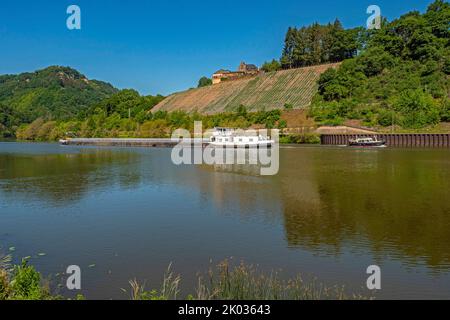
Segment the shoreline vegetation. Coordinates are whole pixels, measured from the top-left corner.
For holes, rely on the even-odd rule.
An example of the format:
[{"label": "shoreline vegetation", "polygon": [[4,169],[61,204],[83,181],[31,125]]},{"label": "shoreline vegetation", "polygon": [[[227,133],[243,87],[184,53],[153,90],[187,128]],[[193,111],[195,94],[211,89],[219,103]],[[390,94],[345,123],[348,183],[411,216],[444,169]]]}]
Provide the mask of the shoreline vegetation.
[{"label": "shoreline vegetation", "polygon": [[[237,265],[232,265],[228,260],[224,260],[215,267],[210,267],[207,273],[203,275],[197,275],[197,284],[190,294],[182,295],[180,287],[183,277],[174,273],[170,264],[165,273],[159,289],[147,290],[145,282],[140,282],[135,279],[129,281],[129,289],[120,289],[124,294],[124,299],[137,300],[351,300],[373,299],[359,294],[348,294],[343,286],[327,286],[314,279],[304,279],[300,275],[284,281],[278,272],[265,273],[260,271],[255,267],[242,262]],[[62,295],[52,293],[52,283],[44,278],[37,270],[24,259],[20,265],[11,265],[11,256],[0,255],[0,300],[85,300],[85,296],[79,294],[72,298],[68,298]]]},{"label": "shoreline vegetation", "polygon": [[180,128],[193,132],[194,121],[201,121],[203,125],[203,130],[212,129],[216,127],[226,127],[260,129],[279,129],[282,133],[291,121],[292,114],[301,119],[301,123],[308,125],[306,132],[295,134],[281,134],[280,143],[307,143],[316,144],[320,143],[320,135],[313,132],[314,126],[303,111],[291,110],[288,105],[284,111],[279,110],[248,112],[245,106],[241,106],[234,112],[210,115],[204,115],[197,113],[187,113],[183,111],[168,112],[164,111],[158,111],[154,113],[148,112],[142,113],[140,117],[124,118],[116,112],[119,108],[124,113],[130,112],[120,106],[122,99],[127,100],[122,94],[138,94],[123,91],[111,98],[117,102],[104,102],[107,107],[116,106],[107,113],[104,108],[98,107],[94,115],[87,120],[57,121],[46,121],[42,118],[38,118],[30,124],[21,126],[16,133],[17,141],[31,141],[46,142],[55,141],[69,137],[96,138],[170,138],[173,131]]}]

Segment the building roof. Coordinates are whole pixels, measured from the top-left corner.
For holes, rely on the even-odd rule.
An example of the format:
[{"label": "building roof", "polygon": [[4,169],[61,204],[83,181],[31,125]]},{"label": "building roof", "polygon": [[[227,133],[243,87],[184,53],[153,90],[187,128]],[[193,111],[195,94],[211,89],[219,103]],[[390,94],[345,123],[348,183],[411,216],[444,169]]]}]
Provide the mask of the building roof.
[{"label": "building roof", "polygon": [[249,70],[258,70],[258,67],[256,65],[252,64],[246,64],[246,69]]}]

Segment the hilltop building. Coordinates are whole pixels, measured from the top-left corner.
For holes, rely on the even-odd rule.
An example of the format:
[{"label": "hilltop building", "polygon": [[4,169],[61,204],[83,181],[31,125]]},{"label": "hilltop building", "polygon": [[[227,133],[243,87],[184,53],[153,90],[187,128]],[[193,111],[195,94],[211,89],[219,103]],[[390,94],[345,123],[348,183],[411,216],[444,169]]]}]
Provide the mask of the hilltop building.
[{"label": "hilltop building", "polygon": [[214,73],[212,77],[213,84],[217,84],[223,81],[234,80],[244,77],[257,75],[260,71],[258,67],[256,65],[252,64],[246,64],[245,62],[241,62],[239,66],[237,71],[233,71],[222,69],[219,70]]}]

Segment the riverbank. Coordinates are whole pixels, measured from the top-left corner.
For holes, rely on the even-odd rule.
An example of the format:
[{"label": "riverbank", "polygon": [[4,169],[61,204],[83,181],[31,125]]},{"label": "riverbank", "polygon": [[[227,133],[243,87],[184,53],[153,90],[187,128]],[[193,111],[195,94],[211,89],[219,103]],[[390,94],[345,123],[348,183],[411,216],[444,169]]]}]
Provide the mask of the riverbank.
[{"label": "riverbank", "polygon": [[[306,133],[302,134],[281,135],[279,142],[282,145],[347,145],[349,140],[359,137],[371,137],[376,136],[380,139],[386,141],[386,145],[390,147],[443,148],[450,148],[450,134],[322,134]],[[75,139],[68,139],[63,142],[67,145],[90,146],[107,146],[130,147],[173,147],[181,141],[175,141],[169,138],[82,138]],[[208,144],[208,139],[203,139],[199,141],[194,141],[194,139],[190,139],[185,143],[190,144],[199,143],[204,146]]]},{"label": "riverbank", "polygon": [[[119,138],[80,138],[66,139],[65,145],[93,145],[102,146],[143,147],[172,147],[179,143],[179,141],[174,141],[170,138],[163,137],[159,138],[144,138],[123,137]],[[283,145],[294,144],[302,145],[303,144],[320,144],[320,135],[313,133],[305,133],[303,134],[298,134],[280,135],[279,143]],[[11,139],[7,140],[0,140],[0,142],[28,142],[55,143],[58,141],[52,140],[16,140]],[[204,145],[210,140],[208,139],[202,139],[201,143]],[[194,139],[188,139],[187,143],[193,143]]]},{"label": "riverbank", "polygon": [[[198,275],[198,284],[188,295],[181,295],[180,284],[183,277],[174,273],[170,264],[163,276],[159,289],[147,289],[145,283],[139,282],[135,279],[129,281],[129,289],[123,289],[124,299],[137,300],[331,300],[368,299],[360,294],[347,294],[342,286],[327,286],[314,279],[306,280],[300,275],[288,280],[282,280],[278,273],[265,274],[253,266],[242,263],[232,266],[227,259],[215,266],[211,267],[205,275]],[[0,300],[67,300],[66,296],[52,292],[51,287],[56,285],[45,281],[38,271],[24,259],[20,265],[11,265],[11,256],[0,256]],[[81,300],[86,299],[85,295],[78,294],[72,299]],[[63,287],[62,283],[56,286]]]}]

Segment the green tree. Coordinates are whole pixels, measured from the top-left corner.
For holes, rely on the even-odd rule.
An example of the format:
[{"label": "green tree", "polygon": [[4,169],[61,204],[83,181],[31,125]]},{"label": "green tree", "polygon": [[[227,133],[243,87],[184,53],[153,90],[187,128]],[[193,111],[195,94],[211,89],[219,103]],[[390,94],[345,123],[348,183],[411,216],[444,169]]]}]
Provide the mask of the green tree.
[{"label": "green tree", "polygon": [[198,86],[197,86],[198,88],[205,87],[211,85],[212,85],[212,80],[210,78],[206,77],[201,77],[203,78],[200,78],[198,82]]},{"label": "green tree", "polygon": [[449,2],[442,0],[437,0],[430,4],[427,11],[424,16],[426,20],[429,27],[431,27],[432,32],[436,37],[449,39],[450,37],[449,25],[450,17],[450,6]]},{"label": "green tree", "polygon": [[297,30],[294,28],[289,27],[286,33],[284,44],[284,46],[281,59],[280,59],[282,67],[285,69],[292,68],[294,65],[294,48],[296,47],[297,43]]},{"label": "green tree", "polygon": [[440,119],[440,111],[438,106],[430,94],[425,93],[420,89],[415,90],[407,90],[403,92],[397,97],[396,96],[393,100],[394,109],[402,114],[402,125],[407,128],[420,128],[432,124],[436,124]]},{"label": "green tree", "polygon": [[281,69],[281,65],[280,62],[274,59],[270,62],[266,62],[262,65],[261,69],[266,72],[272,72],[277,71]]}]

